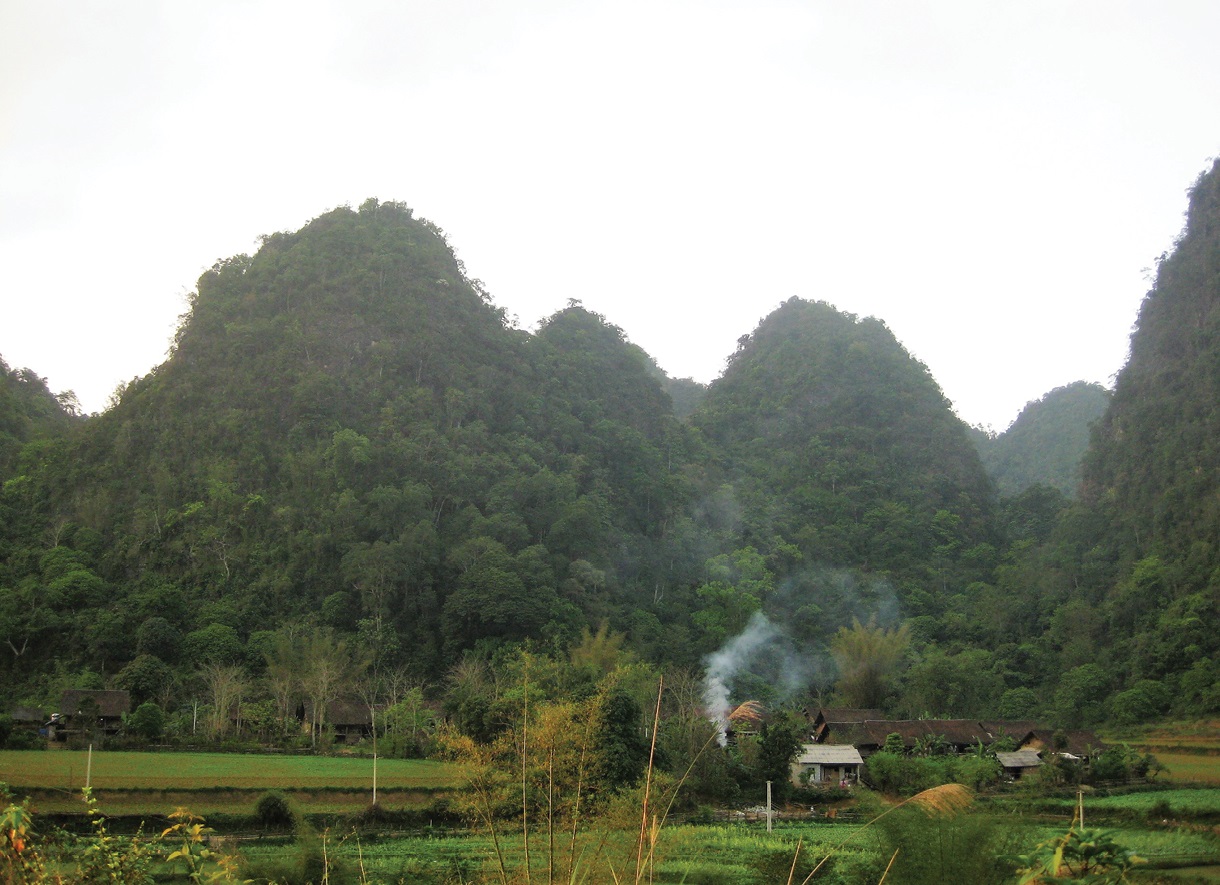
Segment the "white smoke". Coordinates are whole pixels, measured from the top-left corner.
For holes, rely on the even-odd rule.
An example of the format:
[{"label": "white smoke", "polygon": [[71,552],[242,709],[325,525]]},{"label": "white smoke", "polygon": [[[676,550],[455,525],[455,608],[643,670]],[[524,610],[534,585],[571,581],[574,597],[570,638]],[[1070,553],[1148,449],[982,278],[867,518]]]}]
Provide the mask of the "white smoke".
[{"label": "white smoke", "polygon": [[716,723],[720,733],[719,742],[724,746],[731,710],[729,684],[735,675],[753,659],[760,651],[783,637],[778,628],[760,611],[756,611],[742,633],[730,640],[720,649],[705,658],[704,697],[705,710],[710,719]]},{"label": "white smoke", "polygon": [[[896,621],[899,611],[897,595],[886,581],[863,577],[847,569],[811,568],[787,580],[769,602],[779,622],[793,629],[797,638],[759,611],[753,614],[743,632],[727,641],[720,649],[704,658],[705,669],[703,697],[707,717],[716,723],[723,747],[732,709],[731,686],[739,675],[756,683],[761,679],[767,683],[772,699],[791,697],[816,682],[822,683],[835,671],[827,650],[827,641],[839,625],[847,626],[854,617],[862,622],[874,616],[882,625]],[[813,607],[822,636],[814,637],[799,625],[811,616],[803,609],[807,604]]]}]

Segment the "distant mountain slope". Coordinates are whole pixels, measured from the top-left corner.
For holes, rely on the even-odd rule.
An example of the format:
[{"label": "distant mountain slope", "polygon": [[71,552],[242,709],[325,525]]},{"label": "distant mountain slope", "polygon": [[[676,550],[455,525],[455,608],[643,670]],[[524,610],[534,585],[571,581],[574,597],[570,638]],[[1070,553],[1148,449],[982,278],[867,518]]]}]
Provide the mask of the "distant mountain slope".
[{"label": "distant mountain slope", "polygon": [[1013,496],[1034,485],[1046,485],[1057,489],[1070,497],[1075,496],[1080,479],[1080,465],[1089,443],[1091,425],[1103,414],[1110,398],[1109,392],[1099,384],[1080,381],[1058,388],[1027,404],[1010,427],[998,436],[978,435],[976,441],[984,466],[1002,495]]},{"label": "distant mountain slope", "polygon": [[[1191,188],[1186,226],[1173,252],[1160,261],[1153,290],[1147,295],[1131,338],[1130,359],[1118,376],[1112,403],[1096,427],[1093,443],[1084,463],[1082,497],[1093,519],[1093,532],[1084,538],[1090,560],[1108,562],[1105,585],[1086,588],[1091,594],[1104,590],[1105,635],[1128,683],[1152,679],[1181,712],[1220,711],[1220,557],[1220,164],[1218,160]],[[1059,543],[1079,534],[1080,522],[1066,524]],[[1093,565],[1083,575],[1098,572]]]},{"label": "distant mountain slope", "polygon": [[926,369],[905,351],[882,321],[845,314],[824,303],[790,299],[773,312],[741,344],[722,377],[713,383],[691,421],[722,454],[722,469],[735,485],[743,507],[744,539],[761,547],[777,536],[799,546],[806,561],[845,565],[926,580],[938,567],[934,560],[992,539],[993,494],[967,431]]},{"label": "distant mountain slope", "polygon": [[15,467],[17,458],[23,446],[31,440],[53,438],[67,431],[80,420],[73,407],[74,401],[70,394],[58,397],[49,390],[45,380],[29,369],[13,369],[0,357],[0,480],[6,478]]},{"label": "distant mountain slope", "polygon": [[1213,550],[1209,562],[1220,554],[1220,510],[1212,505],[1220,491],[1220,333],[1220,161],[1192,188],[1185,230],[1173,252],[1160,262],[1155,285],[1144,301],[1131,340],[1130,360],[1118,376],[1112,403],[1097,429],[1094,445],[1085,463],[1085,491],[1090,502],[1106,502],[1132,542],[1144,550],[1165,549],[1183,552],[1199,542]]},{"label": "distant mountain slope", "polygon": [[707,385],[702,384],[690,378],[667,378],[665,384],[666,389],[673,403],[673,407],[676,417],[684,419],[690,416],[698,407],[706,395]]},{"label": "distant mountain slope", "polygon": [[[370,200],[359,208],[329,211],[299,231],[268,236],[257,254],[222,261],[202,276],[169,361],[127,388],[115,408],[91,421],[86,434],[28,479],[41,519],[66,527],[61,539],[92,538],[80,561],[101,583],[93,597],[62,600],[42,621],[23,620],[35,646],[43,639],[104,607],[117,635],[134,635],[148,618],[169,618],[180,634],[218,624],[237,630],[240,638],[308,616],[347,633],[373,623],[417,674],[434,677],[465,647],[533,636],[573,636],[605,607],[586,591],[640,580],[649,567],[645,538],[681,498],[670,476],[681,476],[682,454],[672,444],[678,425],[645,356],[599,317],[573,308],[547,320],[536,337],[511,328],[454,256],[441,231],[400,204]],[[10,578],[36,589],[53,576],[33,568]],[[35,550],[45,530],[31,512],[24,539]],[[98,651],[78,648],[68,653],[90,659]]]}]

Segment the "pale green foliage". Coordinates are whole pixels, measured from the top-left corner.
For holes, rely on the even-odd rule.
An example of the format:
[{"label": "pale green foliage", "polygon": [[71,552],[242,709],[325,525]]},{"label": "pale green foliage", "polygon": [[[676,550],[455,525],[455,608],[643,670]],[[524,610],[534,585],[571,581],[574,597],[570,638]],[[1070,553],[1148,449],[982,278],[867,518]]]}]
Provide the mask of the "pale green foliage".
[{"label": "pale green foliage", "polygon": [[874,616],[864,626],[855,617],[851,627],[841,627],[831,642],[831,651],[839,670],[839,678],[835,685],[835,692],[839,702],[845,706],[863,708],[879,708],[887,695],[891,679],[902,660],[910,639],[910,632],[906,624],[896,628],[879,627]]},{"label": "pale green foliage", "polygon": [[629,662],[631,656],[622,649],[626,635],[610,630],[607,622],[603,621],[595,634],[586,627],[582,629],[580,641],[572,645],[569,651],[569,660],[574,668],[588,672],[595,680],[600,679],[614,671],[621,664]]},{"label": "pale green foliage", "polygon": [[1021,878],[1020,885],[1033,885],[1061,881],[1072,881],[1106,885],[1128,881],[1125,875],[1132,867],[1144,861],[1122,847],[1107,830],[1077,828],[1074,824],[1065,834],[1038,844],[1033,853],[1019,857]]},{"label": "pale green foliage", "polygon": [[734,551],[733,555],[723,554],[706,561],[705,568],[709,580],[696,590],[701,606],[692,616],[693,621],[704,631],[711,647],[719,646],[726,640],[742,631],[753,614],[761,609],[764,602],[774,590],[774,576],[767,567],[764,557],[752,546]]},{"label": "pale green foliage", "polygon": [[[161,839],[171,841],[178,846],[166,856],[166,862],[172,865],[180,865],[191,883],[222,883],[233,880],[233,860],[208,848],[207,837],[213,831],[204,825],[204,819],[195,815],[183,808],[179,808],[168,816],[174,823],[162,832]],[[215,868],[207,872],[209,865]]]},{"label": "pale green foliage", "polygon": [[390,755],[412,757],[423,755],[436,728],[436,722],[432,709],[425,704],[422,689],[416,686],[405,691],[400,701],[387,709],[382,716],[385,738],[385,752]]},{"label": "pale green foliage", "polygon": [[[85,787],[83,795],[93,832],[69,845],[69,853],[62,858],[48,857],[46,848],[35,832],[27,806],[10,804],[0,816],[0,881],[6,885],[102,885],[151,885],[171,867],[175,880],[182,876],[193,883],[219,885],[235,881],[235,860],[210,848],[207,838],[211,832],[202,819],[179,807],[170,817],[174,823],[154,839],[145,838],[142,831],[131,837],[116,836],[108,831],[105,818],[90,790]],[[68,857],[76,860],[73,868],[65,861]]]}]

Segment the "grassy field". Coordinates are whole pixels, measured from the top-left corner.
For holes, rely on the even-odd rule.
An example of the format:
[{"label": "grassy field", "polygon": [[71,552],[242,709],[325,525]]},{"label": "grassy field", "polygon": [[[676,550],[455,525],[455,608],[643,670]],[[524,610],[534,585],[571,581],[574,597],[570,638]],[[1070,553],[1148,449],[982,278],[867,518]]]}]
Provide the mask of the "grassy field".
[{"label": "grassy field", "polygon": [[1111,740],[1124,742],[1144,753],[1152,753],[1167,770],[1164,778],[1177,783],[1205,783],[1220,786],[1220,720],[1205,720],[1195,722],[1162,724],[1134,732],[1112,735]]},{"label": "grassy field", "polygon": [[[1197,788],[1191,789],[1167,787],[1163,789],[1157,789],[1103,796],[1085,795],[1084,804],[1087,815],[1106,818],[1118,812],[1122,816],[1145,816],[1157,808],[1162,817],[1175,815],[1192,820],[1220,815],[1220,788]],[[1061,810],[1065,816],[1071,816],[1076,806],[1076,798],[1036,799],[1037,808],[1044,809],[1052,808]],[[1168,813],[1160,810],[1168,808]]]},{"label": "grassy field", "polygon": [[[87,767],[94,790],[117,789],[166,790],[244,789],[248,790],[341,788],[354,789],[372,788],[373,763],[370,758],[205,753],[179,753],[93,752],[90,764],[86,751],[0,751],[0,780],[18,788],[37,787],[76,792],[85,785]],[[456,781],[456,770],[445,763],[419,760],[381,759],[376,763],[379,789],[435,789],[452,787]]]},{"label": "grassy field", "polygon": [[[648,880],[660,883],[692,883],[748,885],[785,881],[800,844],[802,872],[807,870],[857,829],[853,824],[823,824],[783,827],[768,835],[761,824],[739,825],[668,826],[662,829]],[[352,837],[331,839],[329,854],[348,869],[361,869],[372,882],[484,881],[497,879],[497,846],[509,871],[523,870],[525,853],[520,836],[509,824],[497,845],[485,835],[399,837],[364,841]],[[578,881],[593,883],[634,880],[638,831],[630,829],[584,833],[570,855],[565,837],[560,838],[552,854],[544,834],[539,832],[529,843],[534,881],[547,880],[549,860],[554,859],[558,879],[563,880],[570,857]],[[849,845],[836,852],[833,866],[850,881],[875,881],[878,856],[872,845]],[[246,874],[282,870],[293,854],[293,846],[263,843],[237,846],[249,865]],[[870,874],[857,877],[851,871]]]},{"label": "grassy field", "polygon": [[[880,834],[873,829],[865,836],[859,824],[787,823],[768,834],[760,823],[667,827],[661,832],[649,880],[660,883],[696,882],[710,885],[758,885],[786,881],[799,848],[797,882],[828,854],[832,860],[818,875],[823,881],[875,883],[887,860]],[[362,840],[353,836],[330,838],[329,856],[349,869],[359,868],[374,882],[496,881],[496,847],[486,835],[442,835]],[[1214,860],[1217,856],[1216,839],[1208,833],[1128,828],[1113,831],[1120,843],[1149,861],[1135,881],[1163,881],[1172,866]],[[635,862],[636,833],[629,829],[590,834],[580,844],[574,860],[579,880],[593,883],[631,880]],[[531,867],[535,881],[547,879],[549,858],[554,857],[561,881],[569,855],[562,839],[553,855],[540,832],[531,841]],[[292,845],[261,843],[236,846],[249,864],[246,872],[257,872],[261,865],[283,863],[294,854]],[[507,869],[520,873],[525,863],[520,833],[507,824],[498,845]],[[1063,834],[1061,828],[1031,827],[1019,830],[1019,850],[1028,850],[1041,840]],[[1215,866],[1193,866],[1192,876],[1203,877],[1215,873]]]},{"label": "grassy field", "polygon": [[[85,751],[0,751],[0,782],[7,783],[17,794],[29,794],[41,813],[72,813],[82,811],[81,791],[88,776],[95,795],[108,813],[123,815],[162,815],[178,807],[187,807],[199,814],[250,814],[262,793],[274,788],[291,794],[296,805],[311,814],[349,813],[371,803],[373,764],[371,758],[195,753],[93,752],[91,763]],[[445,763],[419,760],[379,759],[377,765],[378,800],[381,805],[397,808],[423,808],[433,801],[436,793],[457,785],[456,768]]]},{"label": "grassy field", "polygon": [[[115,815],[160,817],[178,805],[230,822],[219,840],[245,857],[251,870],[283,871],[301,858],[302,845],[274,837],[254,839],[240,816],[249,815],[261,793],[271,788],[288,792],[297,806],[311,814],[330,857],[364,873],[371,882],[417,882],[478,881],[493,871],[497,848],[487,836],[429,826],[436,798],[460,784],[457,768],[437,762],[378,760],[379,804],[391,811],[420,811],[417,835],[389,835],[387,829],[354,830],[351,814],[366,808],[371,798],[372,760],[362,758],[231,754],[94,752],[90,780],[104,812]],[[860,822],[783,821],[768,835],[763,824],[691,825],[670,822],[660,834],[652,881],[745,885],[786,880],[799,843],[803,871],[860,828]],[[1093,824],[1119,830],[1121,843],[1150,859],[1155,867],[1198,865],[1192,873],[1201,879],[1214,873],[1220,850],[1211,817],[1220,807],[1220,787],[1183,789],[1168,783],[1161,789],[1085,797],[1086,812]],[[0,752],[0,780],[34,796],[34,813],[80,812],[87,757],[84,752]],[[591,885],[634,870],[636,832],[630,826],[582,834],[573,862]],[[1026,850],[1050,835],[1063,832],[1071,818],[1073,799],[1044,799],[1001,812],[1005,829]],[[880,827],[834,852],[832,880],[876,882],[884,863]],[[566,843],[547,844],[545,832],[536,827],[531,840],[531,865],[537,877],[547,876],[547,858],[567,863]],[[499,846],[509,868],[520,870],[525,856],[516,822],[505,822]],[[1201,735],[1185,756],[1215,764],[1206,736]],[[1173,811],[1167,824],[1160,818],[1165,807]],[[1158,881],[1150,870],[1137,881]]]},{"label": "grassy field", "polygon": [[1177,783],[1202,783],[1220,786],[1220,755],[1206,755],[1198,753],[1177,752],[1161,750],[1152,751],[1158,760],[1167,770],[1163,777],[1167,780]]}]

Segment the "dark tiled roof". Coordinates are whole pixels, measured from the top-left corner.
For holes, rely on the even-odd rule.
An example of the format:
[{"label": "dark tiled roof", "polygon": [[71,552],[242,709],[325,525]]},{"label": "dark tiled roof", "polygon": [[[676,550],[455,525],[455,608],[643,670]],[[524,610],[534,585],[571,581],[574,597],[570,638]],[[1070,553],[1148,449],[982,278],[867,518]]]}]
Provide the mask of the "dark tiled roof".
[{"label": "dark tiled roof", "polygon": [[869,720],[884,719],[884,712],[878,709],[852,708],[820,708],[814,722],[816,727],[824,723],[857,723]]},{"label": "dark tiled roof", "polygon": [[991,743],[992,739],[988,732],[976,720],[892,720],[879,719],[847,724],[828,723],[828,734],[818,733],[824,740],[828,738],[837,744],[849,743],[858,747],[877,748],[882,747],[890,734],[897,734],[906,748],[911,748],[919,741],[935,736],[956,747],[968,747],[981,742],[985,745]]},{"label": "dark tiled roof", "polygon": [[984,730],[977,720],[947,719],[943,720],[918,720],[918,724],[922,726],[924,736],[936,735],[941,737],[951,744],[958,746],[966,746],[981,743],[985,745],[991,742],[990,734]]},{"label": "dark tiled roof", "polygon": [[1007,737],[1019,742],[1023,741],[1030,733],[1039,729],[1042,725],[1034,720],[993,720],[979,722],[980,726],[990,734],[992,741]]},{"label": "dark tiled roof", "polygon": [[[372,726],[372,716],[368,704],[358,699],[345,698],[333,701],[328,704],[326,710],[326,720],[329,724],[339,726]],[[378,719],[384,709],[383,705],[377,703]]]},{"label": "dark tiled roof", "polygon": [[90,700],[97,704],[100,716],[107,718],[118,718],[131,711],[130,693],[122,690],[78,690],[66,690],[61,697],[61,707],[59,711],[63,716],[73,716],[80,710],[82,704]]},{"label": "dark tiled roof", "polygon": [[1022,749],[1027,748],[1041,750],[1045,752],[1064,752],[1077,756],[1096,756],[1108,747],[1093,732],[1084,730],[1066,730],[1062,732],[1066,739],[1066,745],[1060,751],[1054,747],[1054,736],[1059,732],[1049,729],[1034,729],[1023,744]]}]

